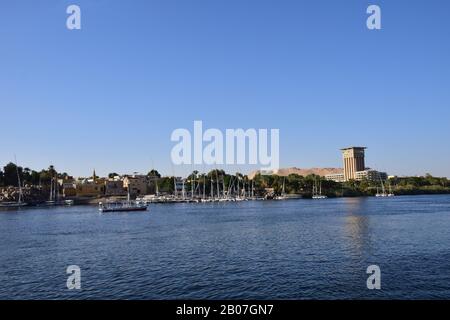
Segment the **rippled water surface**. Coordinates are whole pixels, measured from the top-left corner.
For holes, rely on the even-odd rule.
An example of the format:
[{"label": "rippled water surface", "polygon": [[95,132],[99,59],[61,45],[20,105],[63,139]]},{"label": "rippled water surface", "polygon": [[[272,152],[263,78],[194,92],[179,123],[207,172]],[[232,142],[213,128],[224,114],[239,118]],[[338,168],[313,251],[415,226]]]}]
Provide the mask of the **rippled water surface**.
[{"label": "rippled water surface", "polygon": [[[64,208],[26,209],[19,211],[0,211],[0,299],[182,299],[310,299],[393,298],[418,299],[450,298],[450,196],[416,196],[385,199],[365,198],[313,200],[265,201],[232,203],[151,205],[148,212],[98,214],[97,207],[79,206]],[[366,286],[366,267],[372,264],[380,265],[382,290],[368,290]],[[68,265],[77,265],[81,267],[82,291],[69,291],[66,287]]]}]

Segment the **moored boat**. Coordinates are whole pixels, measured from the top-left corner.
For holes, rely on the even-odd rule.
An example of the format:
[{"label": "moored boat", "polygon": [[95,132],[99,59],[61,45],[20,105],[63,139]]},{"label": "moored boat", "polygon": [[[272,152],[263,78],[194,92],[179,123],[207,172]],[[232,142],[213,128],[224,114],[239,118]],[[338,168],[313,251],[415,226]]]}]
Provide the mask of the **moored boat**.
[{"label": "moored boat", "polygon": [[21,202],[2,202],[4,203],[0,203],[0,208],[18,208],[23,207],[28,205],[27,203]]},{"label": "moored boat", "polygon": [[130,200],[130,195],[129,186],[128,189],[128,193],[127,200],[125,201],[119,201],[103,203],[104,202],[99,202],[99,211],[102,212],[116,212],[139,211],[146,211],[148,206],[146,202],[133,200]]},{"label": "moored boat", "polygon": [[147,204],[133,201],[123,201],[123,202],[99,203],[99,211],[102,212],[117,212],[136,211],[146,211],[148,207]]},{"label": "moored boat", "polygon": [[322,194],[322,182],[319,177],[319,182],[318,184],[316,179],[315,179],[313,187],[313,192],[312,199],[325,199],[329,198],[327,196]]}]

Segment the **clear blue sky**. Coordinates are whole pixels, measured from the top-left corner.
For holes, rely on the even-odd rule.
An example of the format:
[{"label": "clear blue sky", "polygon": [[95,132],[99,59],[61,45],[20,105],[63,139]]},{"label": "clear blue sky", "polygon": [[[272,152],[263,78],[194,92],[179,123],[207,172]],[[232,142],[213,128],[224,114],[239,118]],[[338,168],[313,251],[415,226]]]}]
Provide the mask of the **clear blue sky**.
[{"label": "clear blue sky", "polygon": [[[0,166],[11,160],[16,153],[20,165],[38,169],[54,164],[59,171],[66,171],[75,175],[89,175],[94,167],[98,173],[148,171],[152,164],[165,174],[180,173],[180,168],[172,168],[170,160],[170,133],[177,128],[192,128],[194,120],[203,120],[204,126],[218,128],[280,128],[281,166],[314,167],[342,167],[339,148],[352,145],[367,145],[367,165],[393,174],[412,175],[430,173],[440,176],[450,176],[450,20],[450,2],[443,0],[389,1],[331,0],[327,1],[205,0],[116,1],[96,0],[0,1]],[[376,3],[382,8],[382,31],[369,31],[366,27],[366,7]],[[66,9],[69,4],[78,4],[82,11],[82,31],[66,30]]]}]

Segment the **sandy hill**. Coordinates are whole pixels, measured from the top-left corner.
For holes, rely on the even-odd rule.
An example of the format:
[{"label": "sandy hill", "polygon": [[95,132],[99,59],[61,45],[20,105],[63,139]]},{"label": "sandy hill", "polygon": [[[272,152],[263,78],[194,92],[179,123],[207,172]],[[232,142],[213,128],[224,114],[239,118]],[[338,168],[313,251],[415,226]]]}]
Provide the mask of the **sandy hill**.
[{"label": "sandy hill", "polygon": [[[274,173],[280,176],[287,176],[291,174],[297,174],[301,176],[306,176],[312,174],[323,176],[330,174],[332,174],[343,173],[343,169],[339,168],[314,168],[304,169],[294,167],[290,168],[281,168]],[[251,179],[260,171],[254,171],[250,173],[249,173],[248,177]]]}]

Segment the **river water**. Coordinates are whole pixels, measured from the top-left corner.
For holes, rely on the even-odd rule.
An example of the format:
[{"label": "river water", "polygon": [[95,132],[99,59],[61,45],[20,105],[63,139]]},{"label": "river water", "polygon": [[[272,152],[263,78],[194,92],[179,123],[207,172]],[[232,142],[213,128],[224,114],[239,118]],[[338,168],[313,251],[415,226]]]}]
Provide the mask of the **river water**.
[{"label": "river water", "polygon": [[[35,208],[0,212],[0,299],[356,299],[450,299],[450,196],[407,196],[382,199],[374,198],[348,198],[317,200],[259,201],[227,203],[174,204],[154,204],[145,212],[100,214],[96,207],[82,206],[51,208]],[[366,269],[370,265],[378,265],[381,270],[381,290],[368,290]],[[81,268],[81,290],[68,290],[66,269],[71,264]]]}]

